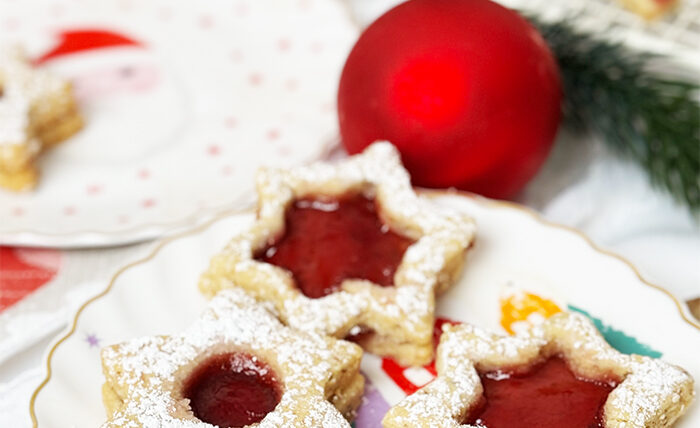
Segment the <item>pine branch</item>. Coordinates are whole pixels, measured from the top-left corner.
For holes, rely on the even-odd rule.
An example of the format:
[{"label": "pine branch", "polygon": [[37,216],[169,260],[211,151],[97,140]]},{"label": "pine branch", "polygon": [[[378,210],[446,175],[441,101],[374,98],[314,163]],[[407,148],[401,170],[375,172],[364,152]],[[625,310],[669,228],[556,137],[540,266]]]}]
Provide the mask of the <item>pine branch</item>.
[{"label": "pine branch", "polygon": [[650,71],[649,62],[654,56],[634,51],[618,43],[607,41],[577,30],[567,21],[548,23],[530,17],[531,22],[539,29],[558,61],[564,90],[564,112],[567,123],[580,130],[593,131],[617,152],[636,161],[648,172],[653,185],[666,189],[677,200],[687,205],[696,214],[700,214],[700,105],[697,100],[699,84],[663,76]]}]

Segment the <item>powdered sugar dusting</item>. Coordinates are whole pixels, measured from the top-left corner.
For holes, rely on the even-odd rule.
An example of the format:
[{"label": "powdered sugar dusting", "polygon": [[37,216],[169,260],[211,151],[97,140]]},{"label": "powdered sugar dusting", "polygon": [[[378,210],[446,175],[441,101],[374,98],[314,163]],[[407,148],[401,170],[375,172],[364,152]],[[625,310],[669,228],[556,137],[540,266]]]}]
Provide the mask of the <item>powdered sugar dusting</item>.
[{"label": "powdered sugar dusting", "polygon": [[481,399],[483,389],[477,372],[489,372],[500,378],[507,377],[509,370],[518,367],[526,367],[555,355],[563,356],[574,373],[579,377],[601,381],[616,379],[619,383],[609,395],[604,408],[606,428],[622,428],[669,427],[686,410],[694,396],[692,376],[679,367],[643,356],[621,354],[608,345],[592,324],[583,315],[563,312],[551,317],[543,323],[517,336],[500,336],[468,324],[456,326],[445,324],[436,362],[438,374],[437,379],[392,408],[383,421],[385,428],[412,427],[470,427],[459,423],[466,416],[466,412]]},{"label": "powdered sugar dusting", "polygon": [[0,104],[0,151],[10,145],[28,144],[34,154],[40,150],[40,142],[29,134],[29,115],[32,108],[42,108],[38,105],[43,98],[62,91],[65,89],[66,82],[46,71],[36,69],[29,64],[20,50],[16,48],[1,48],[0,53]]},{"label": "powdered sugar dusting", "polygon": [[631,358],[627,363],[630,373],[620,385],[612,391],[605,406],[605,410],[608,426],[631,427],[664,426],[671,426],[678,417],[683,414],[693,399],[694,393],[692,379],[689,374],[680,368],[663,362],[646,357]]},{"label": "powdered sugar dusting", "polygon": [[[335,164],[319,163],[288,170],[261,169],[256,177],[259,202],[257,222],[247,231],[234,238],[222,252],[213,258],[209,270],[201,277],[200,288],[206,294],[212,295],[234,283],[251,291],[258,299],[273,301],[282,319],[290,325],[305,330],[343,337],[355,326],[362,325],[378,335],[403,343],[413,343],[423,350],[423,355],[411,363],[426,363],[432,348],[432,330],[435,293],[442,291],[452,283],[461,266],[465,251],[473,241],[475,230],[474,221],[465,214],[433,206],[431,201],[417,196],[411,187],[409,175],[401,165],[399,154],[390,143],[374,143],[361,154]],[[381,219],[393,230],[415,240],[405,253],[394,277],[394,287],[382,288],[368,281],[348,279],[341,284],[341,291],[318,299],[310,299],[297,290],[289,273],[283,269],[253,260],[254,253],[283,233],[286,208],[297,199],[317,196],[336,197],[357,191],[376,199]]]},{"label": "powdered sugar dusting", "polygon": [[[233,350],[243,350],[257,356],[263,356],[267,363],[274,367],[284,391],[277,407],[260,422],[259,427],[305,427],[310,426],[333,427],[349,427],[348,423],[334,406],[327,401],[324,395],[329,381],[343,371],[353,370],[357,373],[361,349],[350,343],[297,332],[281,325],[272,313],[240,289],[225,290],[213,299],[207,311],[196,323],[179,335],[168,337],[147,337],[106,348],[102,352],[103,366],[108,385],[125,400],[123,405],[103,427],[211,427],[194,417],[181,390],[182,382],[198,362],[215,353]],[[304,411],[296,410],[303,405]]]}]

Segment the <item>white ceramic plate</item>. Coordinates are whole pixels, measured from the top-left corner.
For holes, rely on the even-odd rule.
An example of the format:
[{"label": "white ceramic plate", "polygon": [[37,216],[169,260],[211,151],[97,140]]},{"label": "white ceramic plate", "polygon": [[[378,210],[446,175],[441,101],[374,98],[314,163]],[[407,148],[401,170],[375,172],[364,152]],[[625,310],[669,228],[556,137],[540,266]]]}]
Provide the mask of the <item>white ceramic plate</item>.
[{"label": "white ceramic plate", "polygon": [[[472,322],[485,327],[499,329],[499,299],[504,287],[516,287],[547,298],[561,306],[576,307],[601,320],[621,347],[658,356],[684,367],[700,380],[700,325],[692,323],[686,314],[679,312],[680,305],[671,295],[641,280],[633,267],[620,259],[595,248],[580,234],[548,224],[529,212],[509,204],[465,196],[433,194],[435,203],[465,211],[475,217],[478,225],[478,238],[460,280],[439,302],[439,315],[455,320]],[[120,271],[103,293],[82,307],[69,330],[62,335],[48,353],[46,381],[35,393],[31,408],[38,427],[95,427],[105,420],[100,394],[102,379],[98,347],[145,335],[176,333],[189,325],[207,304],[198,293],[196,286],[198,275],[207,266],[209,258],[235,233],[250,224],[254,217],[249,213],[222,218],[207,226],[164,242],[151,256],[131,264]],[[379,421],[388,407],[405,395],[382,367],[381,360],[373,356],[364,356],[363,369],[371,384],[366,393],[366,404],[360,409],[356,428],[380,427]],[[683,428],[700,427],[700,405],[696,402],[677,426]],[[431,379],[427,370],[413,367],[400,373],[407,381],[419,384]]]},{"label": "white ceramic plate", "polygon": [[253,173],[259,165],[292,165],[318,158],[336,135],[335,94],[340,71],[357,33],[339,0],[221,0],[199,1],[177,0],[136,1],[128,0],[0,0],[0,44],[21,44],[33,59],[55,52],[43,65],[72,80],[86,120],[86,128],[41,158],[42,180],[35,192],[19,195],[0,190],[0,244],[64,247],[110,245],[150,238],[231,206],[238,197],[251,190]]}]

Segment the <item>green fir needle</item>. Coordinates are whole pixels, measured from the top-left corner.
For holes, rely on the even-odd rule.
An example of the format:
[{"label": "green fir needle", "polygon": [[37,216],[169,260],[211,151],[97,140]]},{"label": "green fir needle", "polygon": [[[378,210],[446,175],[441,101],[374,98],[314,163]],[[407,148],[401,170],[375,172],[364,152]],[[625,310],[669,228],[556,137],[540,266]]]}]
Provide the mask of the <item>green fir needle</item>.
[{"label": "green fir needle", "polygon": [[579,130],[593,132],[617,152],[639,163],[648,173],[652,184],[666,190],[677,200],[688,206],[696,215],[700,213],[700,104],[698,100],[698,83],[670,77],[651,71],[649,61],[656,57],[647,53],[638,52],[622,44],[602,39],[576,29],[567,20],[551,23],[528,17],[541,33],[558,61],[564,92],[564,112],[566,123]]}]

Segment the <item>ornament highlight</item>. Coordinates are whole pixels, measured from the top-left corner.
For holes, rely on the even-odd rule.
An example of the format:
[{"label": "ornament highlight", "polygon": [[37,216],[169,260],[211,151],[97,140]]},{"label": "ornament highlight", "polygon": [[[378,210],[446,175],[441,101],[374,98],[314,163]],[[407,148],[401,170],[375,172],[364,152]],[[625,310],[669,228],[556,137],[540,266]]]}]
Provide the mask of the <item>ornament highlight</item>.
[{"label": "ornament highlight", "polygon": [[537,31],[517,13],[488,0],[410,0],[390,10],[366,29],[349,55],[342,74],[338,94],[339,123],[344,146],[351,155],[357,153],[376,140],[389,140],[398,148],[415,185],[430,187],[455,187],[498,198],[511,197],[532,178],[548,155],[560,120],[561,89],[557,65],[547,45]]}]

